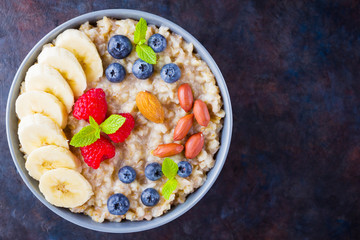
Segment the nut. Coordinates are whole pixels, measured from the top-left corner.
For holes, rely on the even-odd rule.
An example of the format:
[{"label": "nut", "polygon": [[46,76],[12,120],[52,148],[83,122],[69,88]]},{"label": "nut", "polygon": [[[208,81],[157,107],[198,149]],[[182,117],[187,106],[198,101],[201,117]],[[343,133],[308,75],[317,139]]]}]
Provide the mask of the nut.
[{"label": "nut", "polygon": [[193,103],[193,96],[191,88],[189,84],[185,83],[180,86],[178,90],[178,96],[180,105],[183,109],[184,111],[188,112],[191,110]]},{"label": "nut", "polygon": [[191,136],[187,141],[185,145],[185,157],[189,159],[195,158],[201,151],[203,147],[204,143],[204,137],[202,133],[202,131]]},{"label": "nut", "polygon": [[184,147],[185,146],[175,143],[171,143],[167,144],[163,144],[159,145],[156,149],[152,151],[152,154],[161,158],[166,157],[172,156],[177,154],[183,151]]},{"label": "nut", "polygon": [[174,141],[182,140],[187,134],[191,127],[192,127],[194,114],[190,114],[181,118],[178,122],[175,128],[174,133],[174,138],[173,136]]},{"label": "nut", "polygon": [[143,92],[139,92],[136,97],[136,104],[139,110],[142,114],[144,117],[153,122],[158,123],[163,123],[164,121],[164,110],[161,104],[157,98],[152,94],[149,92],[145,91]]},{"label": "nut", "polygon": [[194,104],[194,110],[193,108],[194,115],[198,123],[202,126],[207,126],[210,120],[210,117],[208,109],[206,104],[201,100],[196,100]]}]

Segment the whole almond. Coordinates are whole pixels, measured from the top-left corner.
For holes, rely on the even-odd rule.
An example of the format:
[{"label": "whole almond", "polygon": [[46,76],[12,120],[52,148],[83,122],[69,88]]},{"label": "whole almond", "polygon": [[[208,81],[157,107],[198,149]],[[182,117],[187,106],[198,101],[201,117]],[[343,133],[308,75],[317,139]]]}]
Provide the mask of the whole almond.
[{"label": "whole almond", "polygon": [[207,126],[210,120],[210,117],[209,112],[207,106],[203,101],[198,99],[198,100],[195,101],[194,106],[194,110],[193,108],[194,115],[198,123],[202,126]]},{"label": "whole almond", "polygon": [[178,122],[175,128],[174,133],[174,138],[173,136],[174,141],[177,141],[183,139],[187,134],[191,127],[192,127],[194,114],[190,114],[181,118]]},{"label": "whole almond", "polygon": [[203,147],[204,143],[204,137],[202,133],[202,131],[191,136],[187,141],[185,145],[185,157],[189,159],[195,158],[201,151]]},{"label": "whole almond", "polygon": [[161,158],[172,156],[177,154],[183,151],[184,147],[185,146],[175,143],[170,143],[168,144],[163,144],[159,145],[156,149],[152,151],[152,154]]},{"label": "whole almond", "polygon": [[183,109],[184,111],[189,112],[191,109],[193,105],[193,97],[192,90],[189,84],[185,83],[180,86],[178,90],[178,96],[180,105]]},{"label": "whole almond", "polygon": [[142,114],[144,117],[153,122],[158,123],[163,123],[164,121],[164,111],[162,106],[158,99],[154,95],[149,92],[145,91],[141,92],[139,92],[136,97],[136,104],[139,110]]}]

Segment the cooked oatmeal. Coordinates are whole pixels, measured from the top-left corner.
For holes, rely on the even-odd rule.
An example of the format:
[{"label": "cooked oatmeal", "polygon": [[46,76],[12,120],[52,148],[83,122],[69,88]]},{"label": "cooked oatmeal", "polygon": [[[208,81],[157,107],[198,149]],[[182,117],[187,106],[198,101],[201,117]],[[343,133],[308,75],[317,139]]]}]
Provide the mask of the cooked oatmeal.
[{"label": "cooked oatmeal", "polygon": [[[206,173],[215,165],[214,155],[219,149],[219,137],[225,112],[222,108],[222,100],[214,76],[207,65],[194,51],[192,43],[188,43],[180,36],[169,31],[167,27],[158,27],[151,25],[147,29],[146,40],[155,33],[160,33],[167,39],[167,46],[165,51],[157,54],[158,60],[154,68],[154,73],[148,80],[139,80],[131,73],[133,64],[139,57],[134,49],[129,56],[120,60],[114,59],[107,51],[107,43],[111,36],[118,34],[127,36],[132,42],[137,21],[128,19],[122,20],[113,20],[105,17],[98,21],[96,27],[86,23],[80,26],[80,30],[86,34],[95,44],[100,54],[104,69],[111,63],[117,62],[125,67],[127,74],[124,81],[120,83],[110,83],[104,75],[99,81],[88,83],[87,89],[95,88],[102,88],[105,92],[108,105],[108,115],[126,112],[131,113],[135,119],[135,127],[125,142],[116,144],[116,155],[111,159],[103,161],[98,169],[93,169],[82,161],[82,174],[92,186],[94,194],[83,206],[70,209],[74,212],[82,212],[92,217],[93,221],[102,222],[106,220],[119,222],[124,219],[131,220],[148,220],[161,215],[170,210],[171,206],[184,202],[187,196],[202,185],[206,179]],[[163,159],[154,156],[150,153],[160,144],[173,142],[173,135],[174,129],[179,119],[187,114],[180,106],[176,91],[182,83],[189,83],[193,91],[194,99],[201,99],[206,103],[209,109],[211,120],[207,127],[203,127],[195,122],[188,136],[198,132],[203,132],[205,141],[204,148],[198,156],[190,160],[185,159],[184,153],[171,157],[176,163],[186,160],[192,164],[193,170],[190,176],[186,178],[176,177],[179,184],[168,201],[161,197],[159,203],[153,207],[146,207],[140,200],[141,192],[147,188],[155,188],[160,194],[162,187],[167,180],[165,176],[156,181],[149,181],[144,174],[145,165],[154,162],[162,163]],[[155,95],[164,107],[165,115],[165,123],[159,124],[149,121],[138,111],[135,100],[137,93],[146,90]],[[122,193],[130,200],[130,210],[124,215],[111,215],[107,208],[107,200],[113,193]],[[160,76],[161,67],[169,63],[175,63],[180,67],[182,75],[178,82],[169,84],[163,81]],[[68,140],[88,123],[84,120],[77,120],[70,113],[66,130]],[[129,184],[122,183],[118,177],[118,170],[124,166],[130,166],[134,168],[137,174],[135,181]],[[79,159],[83,159],[79,148],[70,147],[72,151]],[[188,137],[176,143],[184,144]]]}]

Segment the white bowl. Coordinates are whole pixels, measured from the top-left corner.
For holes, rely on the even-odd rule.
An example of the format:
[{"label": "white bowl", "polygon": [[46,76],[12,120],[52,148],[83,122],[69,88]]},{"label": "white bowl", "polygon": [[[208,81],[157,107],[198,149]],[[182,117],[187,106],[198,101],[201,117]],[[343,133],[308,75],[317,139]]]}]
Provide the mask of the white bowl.
[{"label": "white bowl", "polygon": [[[12,157],[18,171],[25,183],[35,196],[46,206],[55,213],[65,219],[75,224],[92,230],[115,233],[125,233],[142,231],[157,227],[167,223],[175,219],[183,214],[195,205],[206,193],[211,187],[217,178],[225,162],[229,148],[231,139],[233,120],[230,98],[226,84],[218,67],[213,59],[208,52],[193,36],[183,29],[170,21],[156,15],[141,11],[121,9],[111,9],[88,13],[72,19],[59,26],[50,32],[36,44],[25,58],[19,68],[15,76],[9,93],[6,114],[6,129],[8,142]],[[216,162],[214,167],[208,172],[206,182],[198,189],[193,193],[189,195],[184,203],[172,208],[169,212],[161,216],[148,221],[124,221],[119,223],[111,222],[98,223],[93,221],[88,215],[73,213],[67,209],[56,207],[47,202],[38,187],[38,182],[29,176],[24,164],[23,154],[19,149],[19,142],[17,133],[18,125],[18,121],[15,111],[15,101],[19,94],[20,85],[23,80],[28,69],[34,63],[44,44],[51,42],[60,33],[69,28],[77,28],[82,24],[88,21],[94,23],[105,16],[117,19],[124,19],[129,18],[139,20],[142,16],[150,24],[167,26],[172,31],[182,36],[188,42],[193,43],[194,47],[203,60],[207,63],[216,78],[217,83],[220,89],[226,115],[224,121],[224,125],[222,130],[220,148],[216,155]]]}]

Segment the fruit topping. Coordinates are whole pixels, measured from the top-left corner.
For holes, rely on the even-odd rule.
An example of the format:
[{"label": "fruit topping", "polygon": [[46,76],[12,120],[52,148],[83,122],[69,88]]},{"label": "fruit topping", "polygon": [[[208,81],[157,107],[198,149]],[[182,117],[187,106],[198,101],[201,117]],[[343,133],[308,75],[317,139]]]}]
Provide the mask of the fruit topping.
[{"label": "fruit topping", "polygon": [[204,137],[202,133],[202,131],[191,136],[187,141],[185,145],[185,157],[189,159],[195,158],[201,151],[203,147],[204,143]]},{"label": "fruit topping", "polygon": [[111,63],[107,68],[105,71],[105,74],[107,78],[110,82],[117,83],[122,82],[124,79],[126,75],[125,69],[121,64],[117,63]]},{"label": "fruit topping", "polygon": [[114,194],[109,197],[107,203],[107,207],[110,214],[115,215],[123,215],[129,210],[130,204],[130,203],[127,197],[124,195],[120,193],[116,193],[118,194]]},{"label": "fruit topping", "polygon": [[178,81],[181,76],[181,71],[179,67],[175,64],[174,63],[170,63],[163,66],[160,72],[161,77],[165,82],[169,83],[173,83],[177,81]]},{"label": "fruit topping", "polygon": [[189,176],[192,172],[192,167],[190,163],[186,161],[182,161],[178,163],[178,171],[177,173],[179,176],[184,178]]},{"label": "fruit topping", "polygon": [[41,52],[38,57],[38,63],[50,66],[54,68],[60,72],[63,77],[64,77],[71,88],[76,98],[82,95],[87,86],[86,76],[83,69],[81,65],[77,59],[74,54],[64,48],[51,46],[45,46]]},{"label": "fruit topping", "polygon": [[117,59],[122,59],[126,57],[130,54],[132,50],[132,46],[131,42],[126,36],[122,35],[115,35],[111,37],[108,43],[108,51],[111,56]]},{"label": "fruit topping", "polygon": [[37,114],[28,115],[22,118],[19,125],[18,130],[18,134],[20,143],[23,151],[27,154],[29,154],[36,149],[43,146],[48,145],[54,145],[62,147],[69,148],[67,138],[62,130],[54,121],[47,117],[41,114],[37,113]]},{"label": "fruit topping", "polygon": [[145,174],[146,178],[147,178],[152,181],[155,181],[161,178],[162,176],[162,168],[160,164],[155,162],[148,164],[145,169]]},{"label": "fruit topping", "polygon": [[25,163],[25,167],[28,171],[30,176],[37,180],[39,180],[42,175],[46,172],[53,169],[60,168],[66,168],[75,170],[79,172],[81,171],[81,163],[79,160],[69,149],[52,145],[47,145],[49,146],[44,146],[36,149],[30,153]]},{"label": "fruit topping", "polygon": [[109,138],[115,143],[124,142],[125,140],[130,134],[135,125],[135,121],[133,117],[130,113],[122,113],[118,115],[120,115],[126,119],[122,126],[114,133],[112,134],[108,134]]},{"label": "fruit topping", "polygon": [[74,117],[80,120],[83,119],[87,121],[89,121],[89,116],[92,116],[98,124],[101,124],[104,120],[106,115],[107,109],[107,104],[105,96],[105,92],[100,88],[94,88],[89,90],[78,99],[75,103],[73,113]]},{"label": "fruit topping", "polygon": [[153,155],[162,158],[172,156],[178,154],[183,151],[184,147],[183,145],[175,143],[170,143],[168,144],[162,144],[160,145],[154,150],[152,152]]},{"label": "fruit topping", "polygon": [[124,183],[128,184],[134,181],[136,177],[136,173],[134,169],[132,167],[128,166],[125,166],[121,168],[118,173],[119,180]]},{"label": "fruit topping", "polygon": [[195,101],[194,106],[194,110],[193,108],[194,115],[197,121],[201,126],[205,126],[206,127],[210,121],[210,117],[208,109],[206,105],[203,101],[198,99],[198,100]]},{"label": "fruit topping", "polygon": [[41,177],[39,183],[39,189],[44,195],[47,201],[52,204],[59,207],[74,208],[82,205],[89,200],[89,199],[93,194],[92,187],[88,181],[78,172],[71,169],[63,168],[58,168],[45,172]]},{"label": "fruit topping", "polygon": [[145,91],[143,92],[139,92],[136,97],[136,104],[139,110],[142,114],[144,117],[153,122],[158,123],[163,123],[164,121],[164,110],[161,104],[157,98],[157,97],[150,93],[150,92]]},{"label": "fruit topping", "polygon": [[178,96],[180,105],[183,109],[185,112],[189,112],[191,109],[193,105],[193,96],[191,88],[189,84],[185,83],[180,86],[178,90]]},{"label": "fruit topping", "polygon": [[17,99],[15,105],[15,110],[20,120],[24,117],[30,115],[37,113],[40,113],[50,118],[62,128],[65,128],[67,124],[67,120],[68,116],[66,108],[62,102],[57,98],[53,95],[42,91],[29,91],[20,95]]},{"label": "fruit topping", "polygon": [[160,198],[160,196],[158,192],[153,188],[148,188],[144,190],[141,195],[141,199],[142,203],[146,206],[154,206],[159,202]]},{"label": "fruit topping", "polygon": [[88,82],[97,81],[103,74],[103,70],[102,61],[95,45],[91,40],[85,33],[80,31],[76,29],[69,29],[60,34],[59,34],[55,41],[55,45],[66,49],[73,53],[79,62],[82,66],[86,76]]},{"label": "fruit topping", "polygon": [[173,137],[174,141],[178,141],[184,139],[187,134],[191,128],[193,123],[194,114],[190,114],[181,118],[178,122],[175,128]]},{"label": "fruit topping", "polygon": [[137,59],[134,63],[132,68],[132,72],[136,78],[141,79],[145,79],[149,78],[152,74],[154,70],[153,65],[144,61],[141,59]]},{"label": "fruit topping", "polygon": [[166,38],[162,35],[157,33],[157,34],[152,35],[148,40],[148,44],[154,51],[154,52],[158,53],[164,51],[167,45]]},{"label": "fruit topping", "polygon": [[110,141],[105,138],[105,137],[101,136],[100,139],[97,140],[93,143],[87,146],[83,147],[80,148],[81,152],[82,155],[86,164],[94,169],[97,169],[100,165],[100,163],[104,160],[109,159],[115,156],[115,148]]},{"label": "fruit topping", "polygon": [[74,104],[74,95],[72,90],[67,82],[59,72],[55,69],[47,65],[43,64],[35,64],[29,68],[26,74],[25,79],[25,92],[37,90],[38,91],[43,91],[51,94],[58,98],[65,106],[67,110],[67,113],[70,113]]}]

